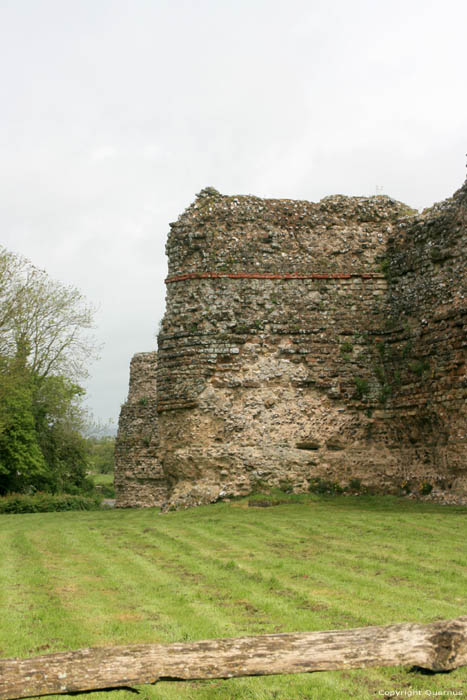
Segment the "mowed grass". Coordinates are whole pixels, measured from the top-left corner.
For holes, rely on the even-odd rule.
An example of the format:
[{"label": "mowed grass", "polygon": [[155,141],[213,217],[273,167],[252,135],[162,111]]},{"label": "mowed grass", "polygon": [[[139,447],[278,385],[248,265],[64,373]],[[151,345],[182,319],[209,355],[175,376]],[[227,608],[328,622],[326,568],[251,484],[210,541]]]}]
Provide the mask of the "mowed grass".
[{"label": "mowed grass", "polygon": [[[425,622],[467,614],[466,508],[438,506],[385,497],[311,497],[304,503],[265,508],[246,507],[246,503],[225,503],[162,515],[155,509],[56,513],[0,516],[0,655],[24,657],[74,648],[144,642],[169,642],[268,633],[336,629],[410,621]],[[164,682],[139,688],[141,699],[305,699],[375,698],[391,691],[463,691],[467,697],[467,667],[448,674],[423,675],[406,668],[373,669],[197,682]],[[94,700],[133,698],[128,690],[88,694]]]}]

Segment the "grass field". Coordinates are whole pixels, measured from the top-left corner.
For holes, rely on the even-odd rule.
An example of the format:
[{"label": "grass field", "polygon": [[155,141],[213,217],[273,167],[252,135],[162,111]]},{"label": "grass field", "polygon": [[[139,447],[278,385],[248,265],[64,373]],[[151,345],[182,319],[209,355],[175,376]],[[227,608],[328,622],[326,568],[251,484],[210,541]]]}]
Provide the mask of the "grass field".
[{"label": "grass field", "polygon": [[112,473],[102,474],[104,473],[93,473],[91,476],[92,480],[96,486],[112,486],[114,481],[114,474]]},{"label": "grass field", "polygon": [[[25,656],[81,647],[145,642],[167,642],[263,633],[322,630],[407,621],[427,622],[467,614],[467,508],[435,506],[387,497],[310,497],[304,503],[265,508],[247,507],[245,502],[227,503],[161,515],[154,509],[118,511],[76,512],[0,516],[1,594],[0,656]],[[391,691],[429,693],[454,691],[467,693],[467,667],[448,674],[422,675],[405,667],[188,683],[162,682],[154,686],[140,686],[140,699],[306,699],[375,698]],[[135,698],[126,690],[88,694],[90,700]]]}]

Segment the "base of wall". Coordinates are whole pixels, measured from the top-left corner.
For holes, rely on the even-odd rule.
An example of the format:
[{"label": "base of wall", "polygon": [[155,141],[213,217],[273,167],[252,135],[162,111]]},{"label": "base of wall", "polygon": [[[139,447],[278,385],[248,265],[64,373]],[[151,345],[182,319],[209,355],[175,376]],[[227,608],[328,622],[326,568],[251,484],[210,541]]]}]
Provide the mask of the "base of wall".
[{"label": "base of wall", "polygon": [[[164,470],[170,484],[163,510],[179,509],[211,503],[219,500],[238,497],[273,488],[299,493],[308,492],[320,484],[346,489],[358,482],[362,489],[380,493],[402,495],[410,493],[415,497],[423,497],[430,488],[443,503],[449,495],[448,502],[467,502],[467,480],[455,467],[461,451],[465,454],[465,444],[459,445],[457,449],[442,447],[435,451],[431,448],[388,448],[379,444],[370,444],[366,446],[342,449],[298,449],[285,446],[246,447],[224,446],[218,448],[178,449],[161,456]],[[449,467],[451,455],[453,467]]]}]

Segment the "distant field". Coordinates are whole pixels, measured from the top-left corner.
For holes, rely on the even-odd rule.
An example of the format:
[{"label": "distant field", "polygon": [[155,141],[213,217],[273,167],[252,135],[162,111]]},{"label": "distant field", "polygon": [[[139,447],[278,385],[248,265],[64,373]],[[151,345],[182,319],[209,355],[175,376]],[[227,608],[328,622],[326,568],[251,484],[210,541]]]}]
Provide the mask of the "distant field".
[{"label": "distant field", "polygon": [[[160,515],[156,509],[94,512],[75,512],[0,516],[0,656],[25,656],[89,646],[150,642],[167,642],[264,633],[323,630],[408,621],[427,622],[467,614],[467,508],[437,506],[390,498],[313,496],[305,503],[261,508],[235,502]],[[187,683],[162,682],[154,686],[141,686],[139,699],[323,700],[384,697],[384,691],[427,691],[463,691],[467,698],[467,668],[432,676],[393,668]],[[126,691],[89,693],[90,700],[122,699],[137,697]]]},{"label": "distant field", "polygon": [[91,478],[96,486],[104,485],[109,486],[113,485],[114,477],[114,473],[108,473],[104,474],[100,473],[93,473]]}]

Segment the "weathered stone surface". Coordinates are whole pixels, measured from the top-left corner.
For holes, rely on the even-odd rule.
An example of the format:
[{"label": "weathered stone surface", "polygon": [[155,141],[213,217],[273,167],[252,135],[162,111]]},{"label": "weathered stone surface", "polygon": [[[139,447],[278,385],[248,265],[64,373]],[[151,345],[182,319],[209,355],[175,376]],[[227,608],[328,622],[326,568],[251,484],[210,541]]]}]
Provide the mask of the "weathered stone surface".
[{"label": "weathered stone surface", "polygon": [[155,352],[136,354],[131,361],[130,374],[130,388],[127,402],[122,406],[115,451],[115,479],[116,505],[120,507],[158,506],[163,504],[167,497],[167,481],[159,457],[159,436],[156,405],[156,379],[157,357]]},{"label": "weathered stone surface", "polygon": [[[129,401],[122,410],[117,452],[117,505],[150,505],[164,501],[166,508],[190,506],[247,493],[268,485],[299,491],[307,490],[312,480],[321,479],[345,485],[352,479],[384,492],[424,494],[431,488],[435,497],[467,498],[466,439],[465,299],[466,295],[466,185],[449,200],[420,215],[388,197],[328,197],[318,203],[223,196],[208,187],[172,226],[167,245],[169,269],[166,312],[159,335],[157,367],[154,353],[139,354],[133,359]],[[144,435],[150,435],[151,451],[145,451]],[[145,391],[151,399],[143,406],[140,400]]]}]

